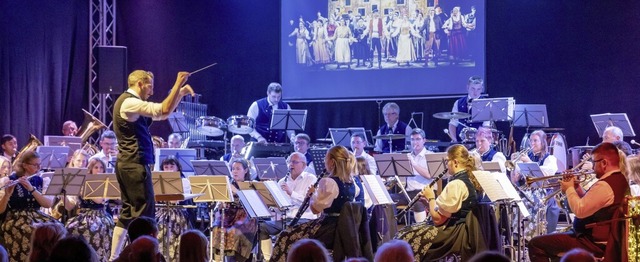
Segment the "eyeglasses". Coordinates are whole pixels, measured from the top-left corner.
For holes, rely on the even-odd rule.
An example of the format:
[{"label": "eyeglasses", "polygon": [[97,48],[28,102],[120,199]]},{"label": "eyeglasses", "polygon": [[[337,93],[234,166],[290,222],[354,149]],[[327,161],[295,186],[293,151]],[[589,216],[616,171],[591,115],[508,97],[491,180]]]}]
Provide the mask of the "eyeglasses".
[{"label": "eyeglasses", "polygon": [[39,163],[25,163],[25,164],[33,166],[37,168],[41,167],[41,164]]},{"label": "eyeglasses", "polygon": [[293,160],[292,161],[288,161],[289,164],[293,164],[296,165],[304,162],[301,161]]},{"label": "eyeglasses", "polygon": [[606,159],[602,158],[598,160],[592,160],[592,161],[594,164],[604,160]]}]

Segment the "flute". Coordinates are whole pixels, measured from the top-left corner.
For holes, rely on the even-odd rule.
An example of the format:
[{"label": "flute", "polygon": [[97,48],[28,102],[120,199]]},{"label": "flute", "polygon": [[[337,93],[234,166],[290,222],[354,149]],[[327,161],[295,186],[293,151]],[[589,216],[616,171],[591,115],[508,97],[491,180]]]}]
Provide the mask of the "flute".
[{"label": "flute", "polygon": [[[12,180],[6,184],[1,187],[0,186],[0,190],[2,190],[8,187],[14,186],[20,182],[18,177],[18,179],[14,180]],[[26,178],[27,180],[31,179],[31,178],[39,175],[39,173],[38,173],[31,175]]]}]

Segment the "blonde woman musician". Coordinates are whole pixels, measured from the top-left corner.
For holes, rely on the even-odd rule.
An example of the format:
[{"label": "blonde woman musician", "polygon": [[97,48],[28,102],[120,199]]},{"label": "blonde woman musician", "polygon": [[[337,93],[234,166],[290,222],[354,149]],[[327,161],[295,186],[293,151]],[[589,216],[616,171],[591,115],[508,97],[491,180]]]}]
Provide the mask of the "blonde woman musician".
[{"label": "blonde woman musician", "polygon": [[484,127],[479,127],[477,132],[475,136],[475,141],[476,149],[477,153],[481,156],[481,161],[497,162],[500,166],[501,172],[506,172],[505,167],[506,158],[503,153],[495,150],[492,146],[494,142],[492,132],[490,128]]}]

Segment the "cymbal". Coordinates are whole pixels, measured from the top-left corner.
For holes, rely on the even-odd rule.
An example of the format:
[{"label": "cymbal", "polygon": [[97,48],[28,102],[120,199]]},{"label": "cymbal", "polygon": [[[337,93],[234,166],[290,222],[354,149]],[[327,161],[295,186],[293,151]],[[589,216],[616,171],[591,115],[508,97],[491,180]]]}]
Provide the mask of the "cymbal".
[{"label": "cymbal", "polygon": [[406,135],[402,134],[385,134],[387,135],[383,135],[373,136],[374,139],[381,139],[385,140],[394,139],[405,139],[406,137]]},{"label": "cymbal", "polygon": [[563,131],[566,129],[564,128],[552,128],[547,127],[543,128],[539,128],[542,129],[540,130],[553,132],[556,131]]},{"label": "cymbal", "polygon": [[331,138],[319,138],[315,140],[318,142],[328,143],[332,143],[333,142]]},{"label": "cymbal", "polygon": [[433,114],[433,117],[440,119],[462,119],[471,117],[471,114],[466,113],[462,112],[441,112]]}]

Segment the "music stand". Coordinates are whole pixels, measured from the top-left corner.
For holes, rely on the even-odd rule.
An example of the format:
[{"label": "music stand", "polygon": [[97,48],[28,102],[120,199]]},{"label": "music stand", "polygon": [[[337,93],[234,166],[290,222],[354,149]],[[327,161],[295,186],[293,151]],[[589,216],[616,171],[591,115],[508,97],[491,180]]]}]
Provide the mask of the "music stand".
[{"label": "music stand", "polygon": [[517,104],[515,107],[515,114],[513,122],[513,126],[522,127],[549,127],[546,105],[544,104]]},{"label": "music stand", "polygon": [[152,171],[152,182],[155,195],[171,195],[182,194],[184,193],[184,189],[180,172],[155,171]]},{"label": "music stand", "polygon": [[169,115],[168,119],[167,119],[171,127],[173,133],[187,133],[190,131],[186,121],[185,116],[183,112],[174,112]]},{"label": "music stand", "polygon": [[515,101],[513,97],[508,97],[506,98],[486,98],[474,99],[471,103],[471,122],[498,121],[509,121],[513,120],[514,112]]},{"label": "music stand", "polygon": [[614,126],[619,127],[622,131],[624,136],[631,137],[635,136],[635,133],[628,118],[626,113],[605,113],[599,114],[590,115],[591,118],[597,131],[599,136],[602,137],[605,129],[610,126]]},{"label": "music stand", "polygon": [[414,176],[413,169],[407,154],[401,153],[391,153],[387,154],[378,154],[373,156],[376,162],[381,177],[391,177],[393,176],[410,177]]},{"label": "music stand", "polygon": [[227,163],[223,161],[217,160],[191,160],[194,170],[194,176],[211,175],[223,175],[229,177],[231,176]]},{"label": "music stand", "polygon": [[[526,177],[534,178],[538,178],[543,177],[545,176],[541,169],[540,168],[539,164],[535,162],[523,163],[519,162],[521,163],[517,163],[518,168],[520,169],[520,173]],[[543,181],[539,181],[534,183],[539,188],[543,186]]]},{"label": "music stand", "polygon": [[80,137],[68,136],[57,136],[45,135],[44,138],[44,146],[68,146],[69,148],[69,154],[73,154],[77,149],[81,149],[82,147],[82,138]]},{"label": "music stand", "polygon": [[501,173],[477,170],[472,172],[484,191],[492,202],[505,201],[512,201],[516,202],[523,217],[528,217],[530,214],[527,208],[522,201],[518,192],[510,181],[508,177]]},{"label": "music stand", "polygon": [[[84,181],[88,171],[84,168],[63,168],[59,169],[55,169],[50,183],[43,195],[50,195],[54,196],[61,195],[63,196],[63,206],[66,206],[66,197],[69,195],[73,196],[77,196],[81,195],[81,190],[84,184]],[[66,212],[62,212],[63,214],[62,220],[66,223],[67,217]]]},{"label": "music stand", "polygon": [[281,109],[274,109],[272,115],[270,127],[271,130],[298,130],[303,131],[305,127],[307,114],[307,110]]},{"label": "music stand", "polygon": [[289,170],[285,159],[281,157],[271,157],[267,158],[254,158],[253,161],[255,167],[257,171],[258,177],[261,180],[279,180],[285,176]]},{"label": "music stand", "polygon": [[426,153],[425,156],[427,163],[427,167],[429,171],[433,178],[434,177],[443,172],[447,167],[445,161],[444,161],[447,157],[447,153]]},{"label": "music stand", "polygon": [[154,170],[160,170],[160,163],[165,159],[171,156],[175,157],[180,164],[182,168],[182,172],[186,175],[193,175],[194,169],[191,163],[191,160],[197,160],[197,153],[195,149],[188,149],[166,148],[160,148],[156,150],[156,154]]},{"label": "music stand", "polygon": [[238,195],[239,199],[248,215],[252,218],[271,218],[271,213],[267,207],[262,201],[256,190],[238,190]]},{"label": "music stand", "polygon": [[66,146],[38,146],[36,150],[40,155],[41,161],[41,168],[45,169],[64,168],[66,166],[69,150],[70,152],[70,147]]},{"label": "music stand", "polygon": [[325,159],[328,149],[329,148],[313,148],[309,149],[310,154],[311,153],[313,165],[316,173],[318,176],[324,172],[325,166]]},{"label": "music stand", "polygon": [[103,174],[95,174],[86,176],[85,181],[83,192],[83,199],[121,199],[121,194],[118,181],[115,174],[111,173],[105,173]]},{"label": "music stand", "polygon": [[504,173],[503,168],[499,162],[485,161],[482,162],[482,167],[484,171],[495,172],[500,173]]},{"label": "music stand", "polygon": [[277,208],[282,209],[289,207],[293,205],[289,199],[285,197],[284,193],[275,181],[244,181],[242,182],[237,182],[240,190],[256,190],[265,205],[269,207],[273,207]]},{"label": "music stand", "polygon": [[341,145],[347,148],[351,148],[350,140],[352,135],[356,134],[360,135],[366,144],[367,145],[369,144],[365,133],[365,129],[362,127],[352,127],[348,128],[329,128],[329,132],[330,132],[333,145]]}]

